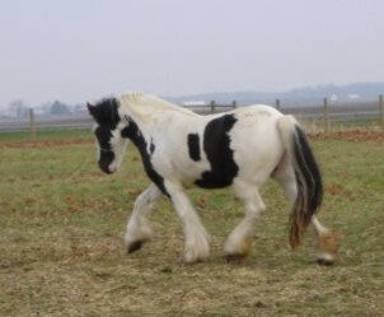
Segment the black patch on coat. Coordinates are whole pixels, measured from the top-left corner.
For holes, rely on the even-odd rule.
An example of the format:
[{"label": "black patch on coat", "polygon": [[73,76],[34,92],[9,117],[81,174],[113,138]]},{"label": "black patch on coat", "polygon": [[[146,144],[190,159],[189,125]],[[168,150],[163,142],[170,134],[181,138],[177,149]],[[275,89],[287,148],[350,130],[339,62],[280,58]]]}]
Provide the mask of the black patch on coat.
[{"label": "black patch on coat", "polygon": [[212,170],[203,172],[200,179],[195,182],[196,185],[203,188],[222,188],[231,185],[239,170],[238,166],[235,162],[233,156],[233,151],[230,147],[230,143],[231,141],[228,133],[233,127],[237,120],[233,115],[228,114],[210,121],[205,128],[204,135],[204,140],[203,147]]},{"label": "black patch on coat", "polygon": [[159,174],[157,172],[153,167],[151,161],[151,152],[155,150],[155,147],[150,145],[150,153],[148,153],[147,147],[147,143],[140,130],[136,123],[131,119],[129,119],[129,123],[127,127],[124,128],[121,132],[122,137],[130,139],[135,145],[138,149],[141,155],[144,167],[148,177],[155,183],[162,193],[169,197],[170,197],[164,185],[164,178]]},{"label": "black patch on coat", "polygon": [[187,140],[188,146],[189,155],[192,160],[197,161],[201,160],[200,147],[200,142],[199,135],[197,134],[188,134]]},{"label": "black patch on coat", "polygon": [[111,147],[110,140],[112,136],[112,132],[116,127],[120,119],[118,112],[118,102],[116,98],[107,98],[109,99],[104,99],[95,105],[88,104],[88,110],[91,115],[99,125],[95,131],[95,135],[99,144],[100,157],[98,163],[101,170],[106,173],[109,174],[108,166],[112,163],[115,158],[115,155]]}]

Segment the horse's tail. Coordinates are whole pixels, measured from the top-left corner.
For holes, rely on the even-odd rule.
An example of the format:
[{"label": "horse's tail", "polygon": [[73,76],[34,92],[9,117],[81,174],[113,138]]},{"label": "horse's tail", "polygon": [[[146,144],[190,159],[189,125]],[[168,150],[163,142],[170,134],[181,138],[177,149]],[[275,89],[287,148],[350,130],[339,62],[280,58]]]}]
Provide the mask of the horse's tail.
[{"label": "horse's tail", "polygon": [[292,248],[296,248],[300,243],[303,234],[311,220],[312,216],[317,212],[321,204],[323,193],[322,181],[319,168],[305,134],[293,116],[287,115],[280,118],[278,122],[278,128],[285,148],[291,163],[294,170],[297,188],[297,196],[290,217],[290,230],[289,241]]}]

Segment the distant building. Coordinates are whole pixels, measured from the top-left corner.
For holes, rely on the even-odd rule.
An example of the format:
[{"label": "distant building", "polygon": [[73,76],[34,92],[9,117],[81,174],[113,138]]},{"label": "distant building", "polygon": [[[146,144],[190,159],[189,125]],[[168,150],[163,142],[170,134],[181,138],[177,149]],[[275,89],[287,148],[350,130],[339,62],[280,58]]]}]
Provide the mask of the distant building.
[{"label": "distant building", "polygon": [[336,94],[332,94],[330,97],[330,99],[333,103],[334,102],[338,101],[339,98],[338,97]]},{"label": "distant building", "polygon": [[355,100],[360,98],[360,95],[356,94],[349,94],[348,97],[348,99]]},{"label": "distant building", "polygon": [[182,105],[187,107],[200,106],[206,106],[209,104],[205,101],[199,100],[197,101],[186,101],[182,103]]}]

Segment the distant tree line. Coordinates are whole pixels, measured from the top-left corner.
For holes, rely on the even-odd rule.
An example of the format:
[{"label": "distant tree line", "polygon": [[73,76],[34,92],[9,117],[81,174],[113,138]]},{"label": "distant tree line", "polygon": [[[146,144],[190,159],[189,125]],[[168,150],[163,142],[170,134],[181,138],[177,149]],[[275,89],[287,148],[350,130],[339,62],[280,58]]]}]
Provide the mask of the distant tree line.
[{"label": "distant tree line", "polygon": [[[35,108],[39,114],[49,116],[49,115],[54,116],[58,116],[67,115],[72,113],[76,113],[82,111],[84,107],[81,105],[69,105],[59,100],[55,100],[55,101],[43,104]],[[19,119],[24,119],[28,117],[29,110],[31,107],[25,103],[22,99],[16,99],[9,103],[7,108],[7,112],[10,116],[15,117]]]}]

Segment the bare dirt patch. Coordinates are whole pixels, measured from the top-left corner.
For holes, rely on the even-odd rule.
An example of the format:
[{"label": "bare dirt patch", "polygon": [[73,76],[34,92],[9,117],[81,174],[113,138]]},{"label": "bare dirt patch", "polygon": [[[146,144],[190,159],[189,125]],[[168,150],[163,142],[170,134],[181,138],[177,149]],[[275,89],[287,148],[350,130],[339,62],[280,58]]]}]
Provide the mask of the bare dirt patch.
[{"label": "bare dirt patch", "polygon": [[335,131],[325,133],[323,132],[314,133],[310,133],[310,137],[315,140],[325,140],[332,139],[349,141],[356,142],[372,141],[379,142],[384,142],[384,131],[375,130],[361,129],[353,129],[355,130]]},{"label": "bare dirt patch", "polygon": [[327,184],[325,187],[325,192],[330,195],[333,196],[337,196],[342,197],[345,199],[351,200],[355,200],[356,198],[353,191],[347,189],[343,186],[336,184]]}]

